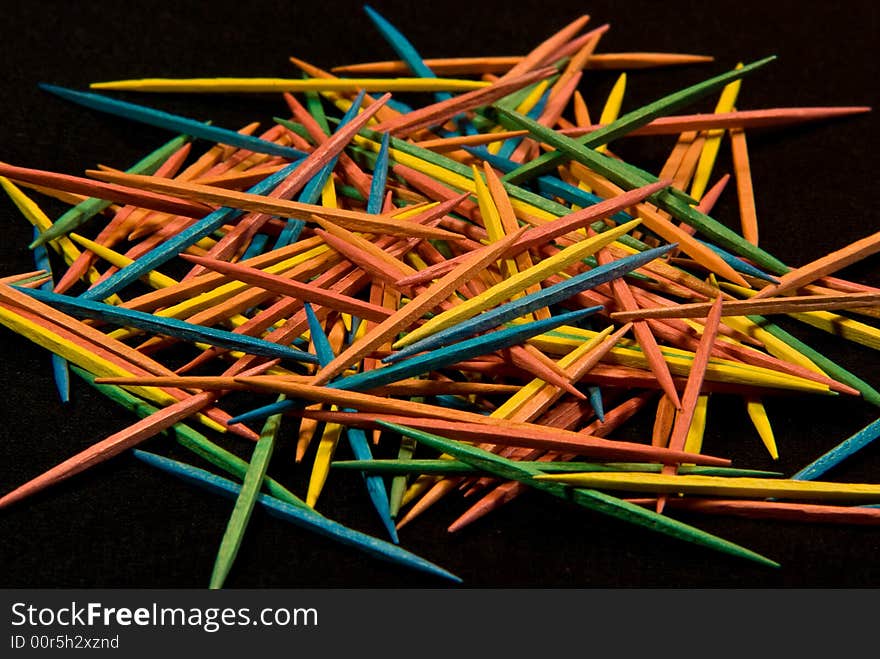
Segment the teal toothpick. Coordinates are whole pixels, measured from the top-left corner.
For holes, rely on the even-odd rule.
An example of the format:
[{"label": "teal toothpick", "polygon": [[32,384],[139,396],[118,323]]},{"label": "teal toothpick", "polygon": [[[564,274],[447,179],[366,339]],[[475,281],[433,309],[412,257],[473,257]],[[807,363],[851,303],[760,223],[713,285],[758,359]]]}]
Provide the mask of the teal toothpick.
[{"label": "teal toothpick", "polygon": [[263,251],[268,242],[269,237],[265,234],[257,233],[253,237],[241,258],[242,261],[246,261],[253,257],[263,253]]},{"label": "teal toothpick", "polygon": [[390,134],[383,134],[379,152],[374,166],[370,189],[369,197],[367,203],[366,211],[371,214],[377,214],[381,213],[384,200],[384,196],[387,179],[389,160],[389,142]]},{"label": "teal toothpick", "polygon": [[880,436],[880,418],[873,422],[836,446],[796,473],[791,479],[795,480],[813,480],[819,477],[872,442]]},{"label": "teal toothpick", "polygon": [[770,275],[721,248],[708,242],[697,240],[702,244],[714,252],[738,272],[767,281],[774,283],[778,283],[778,279]]},{"label": "teal toothpick", "polygon": [[384,385],[409,377],[413,377],[439,368],[521,343],[532,337],[539,335],[563,325],[571,325],[601,309],[601,305],[560,314],[544,319],[519,324],[453,344],[385,367],[348,376],[328,384],[328,387],[353,391],[367,389]]},{"label": "teal toothpick", "polygon": [[[256,501],[271,514],[305,529],[330,538],[380,559],[395,563],[455,582],[461,582],[460,578],[440,567],[400,547],[347,527],[306,508],[297,507],[265,494],[259,494]],[[212,492],[229,497],[236,497],[242,488],[238,484],[201,469],[138,449],[133,451],[134,456],[150,465],[191,483],[198,485]]]},{"label": "teal toothpick", "polygon": [[[364,5],[364,10],[382,36],[415,76],[425,78],[437,78],[435,74],[425,63],[411,42],[391,23],[369,5]],[[453,97],[449,92],[435,92],[434,96],[437,101],[444,101]]]},{"label": "teal toothpick", "polygon": [[587,387],[588,396],[588,400],[598,420],[604,423],[605,419],[604,410],[604,405],[602,397],[602,393],[600,387],[595,385],[591,385]]},{"label": "teal toothpick", "polygon": [[[69,402],[70,396],[70,387],[69,364],[64,358],[57,354],[51,353],[50,357],[56,388],[63,403]],[[40,286],[41,290],[52,292],[53,287],[52,270],[48,252],[43,244],[33,246],[33,256],[36,268],[45,271],[50,278]],[[35,239],[39,237],[39,231],[35,225],[33,231]]]},{"label": "teal toothpick", "polygon": [[[397,544],[399,540],[393,520],[391,516],[389,499],[381,476],[371,475],[365,475],[365,482],[371,501],[393,542]],[[306,312],[310,333],[320,365],[323,366],[331,362],[335,356],[326,334],[308,302],[303,305]],[[358,428],[346,427],[345,432],[353,453],[357,459],[371,460],[373,456],[365,432]],[[342,411],[356,411],[349,408]]]},{"label": "teal toothpick", "polygon": [[[243,215],[243,211],[225,207],[221,207],[178,233],[139,258],[129,265],[122,268],[81,295],[80,298],[88,300],[102,300],[136,281],[151,271],[157,268],[203,238],[210,235],[228,221]],[[299,160],[274,173],[249,189],[247,193],[265,195],[285,180],[300,165]]]},{"label": "teal toothpick", "polygon": [[310,337],[314,345],[319,365],[323,366],[330,362],[335,356],[327,336],[322,327],[309,302],[304,302],[303,306],[306,314],[309,327]]},{"label": "teal toothpick", "polygon": [[[516,344],[565,324],[572,324],[602,308],[598,306],[560,314],[546,319],[524,323],[451,345],[441,349],[381,368],[348,376],[328,383],[326,387],[344,390],[362,390],[380,386],[425,373],[476,356],[489,353]],[[228,424],[243,423],[265,418],[272,414],[289,409],[294,406],[293,400],[268,405],[245,412],[227,421]]]},{"label": "teal toothpick", "polygon": [[133,103],[126,102],[90,92],[81,92],[50,84],[40,83],[40,88],[75,103],[92,109],[146,124],[214,142],[222,143],[260,153],[278,156],[294,160],[298,160],[308,155],[300,150],[284,146],[265,140],[207,124],[202,122]]},{"label": "teal toothpick", "polygon": [[[423,59],[411,42],[406,38],[404,34],[374,9],[368,5],[364,5],[364,10],[377,29],[386,41],[415,76],[423,78],[437,78],[436,74],[425,63]],[[476,132],[465,115],[461,114],[454,118],[455,123],[464,128],[467,133],[472,134]],[[449,92],[434,92],[433,96],[438,103],[453,98]]]},{"label": "teal toothpick", "polygon": [[444,330],[439,331],[384,358],[383,362],[392,363],[423,351],[450,344],[465,337],[490,329],[510,320],[523,316],[538,309],[556,304],[579,293],[617,278],[648,263],[674,248],[676,244],[670,244],[628,256],[597,267],[560,282],[502,304]]},{"label": "teal toothpick", "polygon": [[259,407],[240,414],[227,420],[227,425],[232,425],[240,423],[248,423],[255,420],[262,420],[274,414],[284,412],[298,406],[297,402],[289,400],[280,401]]},{"label": "teal toothpick", "polygon": [[289,218],[288,218],[284,228],[283,228],[278,237],[273,249],[277,249],[296,242],[305,226],[305,221]]},{"label": "teal toothpick", "polygon": [[316,363],[316,357],[309,353],[245,335],[133,310],[84,299],[34,289],[20,288],[22,292],[40,301],[51,305],[60,310],[75,316],[95,319],[120,325],[136,327],[150,332],[172,336],[194,342],[206,342],[212,345],[269,357],[287,359],[310,363]]}]

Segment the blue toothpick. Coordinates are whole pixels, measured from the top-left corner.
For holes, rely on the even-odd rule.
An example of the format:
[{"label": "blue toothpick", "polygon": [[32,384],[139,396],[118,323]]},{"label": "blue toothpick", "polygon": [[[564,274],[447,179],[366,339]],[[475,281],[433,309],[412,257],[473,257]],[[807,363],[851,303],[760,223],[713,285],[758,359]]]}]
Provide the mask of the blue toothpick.
[{"label": "blue toothpick", "polygon": [[588,395],[588,400],[595,413],[597,418],[600,422],[604,423],[605,419],[604,410],[604,406],[600,387],[595,385],[591,385],[587,387]]},{"label": "blue toothpick", "polygon": [[358,373],[328,384],[328,387],[353,391],[374,388],[414,376],[521,343],[532,337],[539,335],[566,324],[574,324],[581,319],[602,309],[602,305],[564,313],[544,319],[519,324],[459,342],[379,369]]},{"label": "blue toothpick", "polygon": [[[84,293],[79,298],[89,300],[103,300],[154,270],[203,238],[211,234],[226,223],[243,214],[243,211],[226,207],[221,207],[164,242]],[[248,193],[265,195],[285,180],[299,166],[300,160],[274,173],[248,190]]]},{"label": "blue toothpick", "polygon": [[[426,65],[423,59],[409,40],[391,23],[369,5],[365,5],[364,10],[382,36],[415,76],[425,78],[437,78],[436,74]],[[468,134],[473,134],[477,132],[470,124],[464,114],[454,117],[456,123],[463,126]],[[433,96],[438,103],[452,98],[452,94],[445,92],[434,92]]]},{"label": "blue toothpick", "polygon": [[[272,515],[311,531],[353,547],[378,558],[396,563],[459,583],[461,579],[448,571],[408,551],[397,546],[352,529],[319,514],[310,509],[294,506],[266,494],[259,494],[257,500]],[[133,453],[135,457],[150,465],[210,491],[234,499],[241,489],[240,485],[201,469],[145,451],[136,449]]]},{"label": "blue toothpick", "polygon": [[269,237],[265,234],[257,233],[253,237],[250,243],[241,258],[242,261],[246,261],[255,256],[262,254],[265,247],[268,242]]},{"label": "blue toothpick", "polygon": [[824,454],[792,476],[792,480],[813,480],[821,476],[844,460],[869,444],[880,436],[880,419],[877,420],[865,427]]},{"label": "blue toothpick", "polygon": [[[338,153],[330,159],[308,182],[304,187],[299,196],[299,201],[309,204],[316,204],[320,198],[325,184],[332,174],[339,157]],[[275,249],[288,245],[296,241],[305,226],[305,222],[301,220],[288,219],[286,224],[275,244]],[[362,90],[349,108],[335,130],[338,131],[355,117],[356,117],[366,94]]]},{"label": "blue toothpick", "polygon": [[387,180],[387,176],[389,161],[389,133],[383,133],[379,151],[374,165],[369,197],[367,202],[366,211],[371,214],[377,214],[381,213]]},{"label": "blue toothpick", "polygon": [[553,305],[581,292],[620,277],[630,271],[638,268],[672,249],[676,245],[672,244],[655,248],[625,257],[597,267],[558,283],[505,303],[447,329],[439,331],[384,358],[383,363],[392,363],[420,352],[442,346],[486,330],[544,307]]},{"label": "blue toothpick", "polygon": [[[427,66],[420,55],[410,41],[391,23],[369,5],[364,5],[364,10],[377,29],[386,41],[415,76],[425,78],[437,78],[436,74]],[[448,92],[435,92],[433,95],[438,102],[450,99],[452,95]]]},{"label": "blue toothpick", "polygon": [[716,245],[698,239],[696,240],[717,254],[718,256],[735,270],[744,274],[777,284],[779,280],[773,276],[761,270],[740,258],[721,248]]},{"label": "blue toothpick", "polygon": [[272,142],[169,113],[144,106],[119,100],[88,92],[81,92],[45,83],[39,83],[40,88],[75,103],[103,112],[210,141],[226,144],[255,152],[278,156],[297,161],[308,154],[296,149],[276,144]]},{"label": "blue toothpick", "polygon": [[[565,324],[571,324],[603,308],[599,306],[565,313],[545,319],[521,324],[467,340],[390,366],[345,377],[329,383],[325,386],[342,390],[362,390],[381,386],[452,364],[516,344]],[[241,423],[261,419],[294,406],[295,402],[287,400],[280,403],[275,403],[251,410],[228,420],[227,424]]]},{"label": "blue toothpick", "polygon": [[[381,476],[364,474],[365,481],[370,498],[393,542],[397,545],[399,538],[391,514],[388,496]],[[310,333],[319,362],[322,367],[331,362],[335,356],[325,332],[309,303],[305,301],[304,306],[307,317]],[[345,432],[353,453],[357,459],[372,459],[372,454],[366,435],[361,428],[346,427]],[[349,412],[357,411],[352,409],[342,409]],[[370,456],[362,458],[357,456]]]},{"label": "blue toothpick", "polygon": [[150,332],[177,337],[188,341],[209,343],[214,346],[244,351],[252,354],[311,363],[318,361],[314,355],[254,337],[159,316],[143,312],[40,290],[24,288],[17,288],[22,292],[38,300],[77,317],[91,318],[124,326],[136,327]]},{"label": "blue toothpick", "polygon": [[[68,362],[62,357],[52,352],[50,356],[55,384],[61,400],[64,403],[69,402],[70,396],[70,379]],[[36,268],[45,271],[50,278],[40,286],[41,290],[52,292],[53,288],[52,271],[48,253],[44,245],[40,243],[33,246],[33,256]],[[36,243],[40,235],[39,229],[35,226],[33,232]]]}]

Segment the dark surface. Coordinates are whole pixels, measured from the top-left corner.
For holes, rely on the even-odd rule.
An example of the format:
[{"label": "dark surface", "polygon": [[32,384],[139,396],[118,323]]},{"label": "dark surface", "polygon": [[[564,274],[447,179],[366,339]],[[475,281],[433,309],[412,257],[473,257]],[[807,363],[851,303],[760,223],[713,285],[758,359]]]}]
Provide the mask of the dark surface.
[{"label": "dark surface", "polygon": [[[38,91],[36,82],[45,81],[83,90],[91,81],[154,76],[296,76],[286,57],[294,54],[321,66],[394,57],[355,3],[179,2],[5,2],[0,17],[0,58],[3,62],[0,160],[19,165],[77,174],[97,163],[125,168],[169,137],[165,133],[81,109]],[[521,54],[584,11],[593,14],[591,24],[612,23],[600,51],[648,50],[712,54],[717,61],[708,65],[630,72],[624,111],[747,61],[775,53],[781,59],[745,80],[738,108],[822,105],[877,105],[876,3],[671,2],[375,3],[375,7],[407,34],[424,56]],[[710,517],[680,517],[778,560],[783,568],[772,571],[642,531],[538,495],[528,495],[454,536],[444,530],[469,504],[457,495],[446,499],[401,532],[402,545],[461,575],[467,586],[863,587],[880,584],[880,529]],[[125,455],[0,513],[0,587],[205,587],[232,503],[183,484]],[[800,265],[876,230],[877,121],[871,114],[748,136],[764,247],[792,265]],[[0,331],[4,388],[0,410],[0,491],[5,492],[134,420],[74,377],[72,403],[57,403],[47,353],[6,329]],[[853,398],[779,397],[766,400],[782,456],[773,464],[747,421],[740,399],[716,395],[710,407],[705,451],[731,457],[737,466],[778,469],[791,474],[877,416],[868,404]],[[231,587],[439,586],[438,582],[343,549],[257,512],[227,585]],[[128,98],[231,128],[286,112],[279,97],[153,95]],[[329,516],[381,537],[380,528],[355,474],[332,473],[318,508]],[[0,276],[31,269],[29,226],[5,197],[1,202]],[[799,336],[877,386],[877,352],[787,322]],[[294,423],[286,424],[269,473],[303,494],[308,469],[292,464]],[[628,159],[656,172],[674,140],[649,138],[620,143],[614,148]],[[858,482],[880,481],[880,447],[874,445],[829,474],[829,478]],[[581,87],[596,116],[618,73],[589,72]],[[738,213],[731,187],[714,215],[735,228]],[[854,280],[877,283],[875,258],[843,273]],[[650,432],[650,411],[615,436],[640,439]],[[158,453],[191,459],[163,437],[145,445]],[[64,207],[39,197],[43,208],[54,218]],[[223,444],[247,457],[244,443],[223,438]],[[715,172],[730,171],[726,144]],[[391,441],[380,446],[382,456],[396,451]],[[711,111],[714,99],[698,106]]]}]

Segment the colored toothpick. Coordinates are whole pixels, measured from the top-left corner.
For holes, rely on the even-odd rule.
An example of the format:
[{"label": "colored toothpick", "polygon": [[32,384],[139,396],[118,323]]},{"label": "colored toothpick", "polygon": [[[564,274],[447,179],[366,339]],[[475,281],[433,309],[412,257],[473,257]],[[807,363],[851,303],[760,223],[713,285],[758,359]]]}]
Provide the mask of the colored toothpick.
[{"label": "colored toothpick", "polygon": [[75,91],[51,84],[41,83],[40,88],[67,100],[100,111],[196,137],[231,145],[257,152],[280,156],[293,160],[298,160],[307,155],[299,150],[255,138],[232,131],[144,106],[126,102],[93,93]]},{"label": "colored toothpick", "polygon": [[[344,526],[305,508],[294,506],[264,494],[259,494],[256,499],[270,514],[322,535],[328,536],[383,560],[388,560],[455,582],[460,582],[460,578],[432,563],[392,544],[377,539]],[[238,496],[241,488],[237,484],[200,469],[144,451],[136,451],[135,456],[151,465],[225,496],[230,497]]]},{"label": "colored toothpick", "polygon": [[[771,560],[729,542],[696,529],[680,522],[645,511],[636,512],[635,507],[611,496],[592,490],[579,488],[570,490],[546,487],[545,482],[565,478],[573,479],[569,476],[542,476],[540,470],[525,468],[514,462],[504,460],[493,454],[477,448],[455,443],[438,436],[420,432],[404,426],[385,424],[388,428],[414,437],[417,441],[439,449],[464,461],[506,478],[524,482],[536,488],[559,497],[571,500],[580,505],[634,524],[645,526],[653,530],[767,565],[773,566],[778,565]],[[712,478],[690,476],[687,478]],[[643,477],[653,476],[644,473]]]}]

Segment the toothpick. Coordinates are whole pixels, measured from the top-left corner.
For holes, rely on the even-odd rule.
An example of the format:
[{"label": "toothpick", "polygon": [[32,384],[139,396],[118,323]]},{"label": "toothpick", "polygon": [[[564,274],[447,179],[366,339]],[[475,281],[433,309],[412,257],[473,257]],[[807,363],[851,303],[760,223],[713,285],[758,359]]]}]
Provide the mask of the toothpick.
[{"label": "toothpick", "polygon": [[248,78],[221,77],[211,78],[189,78],[183,79],[161,78],[147,78],[90,83],[90,89],[121,91],[175,93],[231,93],[322,92],[356,92],[360,91],[375,92],[462,92],[483,89],[491,83],[476,80],[418,77],[394,78],[344,78],[322,79]]},{"label": "toothpick", "polygon": [[383,359],[384,363],[391,363],[422,351],[445,345],[522,316],[531,311],[556,304],[577,293],[622,276],[627,272],[637,268],[669,251],[673,246],[663,246],[610,262],[522,297],[514,299],[489,309],[478,315],[412,343]]},{"label": "toothpick", "polygon": [[748,397],[746,400],[746,407],[748,415],[772,459],[776,460],[779,458],[779,454],[771,424],[765,408],[761,400],[755,397]]},{"label": "toothpick", "polygon": [[[622,53],[598,53],[591,56],[585,65],[586,69],[633,69],[713,62],[713,57],[706,55],[640,52]],[[437,73],[448,75],[467,75],[491,73],[504,73],[522,60],[521,56],[489,57],[425,58],[424,63]],[[374,75],[392,75],[407,72],[406,64],[400,60],[346,65],[333,67],[332,71],[336,73]]]},{"label": "toothpick", "polygon": [[303,158],[306,154],[298,150],[183,117],[137,104],[126,102],[92,93],[76,91],[40,82],[39,87],[64,99],[92,109],[195,137],[231,145],[257,152],[280,156],[293,160]]},{"label": "toothpick", "polygon": [[439,314],[395,343],[393,347],[397,348],[406,346],[432,333],[449,327],[503,301],[515,294],[578,261],[594,253],[620,236],[632,230],[639,222],[633,221],[568,247],[552,257],[545,259],[528,270],[519,273],[500,283],[481,294],[456,306],[448,311]]},{"label": "toothpick", "polygon": [[[332,465],[333,469],[362,471],[385,475],[418,474],[447,475],[477,475],[482,472],[474,466],[457,460],[447,459],[380,459],[376,460],[348,460],[334,461]],[[619,471],[659,473],[661,465],[651,463],[575,462],[518,461],[519,465],[525,468],[533,467],[547,474],[562,473]],[[719,476],[782,476],[778,472],[720,467],[690,466],[682,465],[679,473]]]},{"label": "toothpick", "polygon": [[792,476],[792,480],[812,480],[822,475],[876,439],[880,434],[880,419],[863,428],[815,460]]},{"label": "toothpick", "polygon": [[[519,481],[558,497],[573,501],[577,504],[659,532],[707,547],[735,555],[767,565],[776,565],[774,562],[739,546],[668,518],[654,514],[598,491],[579,488],[569,490],[555,486],[548,487],[546,481],[558,476],[541,476],[539,470],[523,468],[517,463],[505,460],[491,453],[446,440],[444,438],[393,424],[386,424],[389,428],[412,436],[420,442],[448,453],[461,460],[490,471],[497,475]],[[685,476],[675,478],[713,478],[709,477]],[[608,477],[615,474],[601,474],[594,477]],[[659,476],[652,474],[643,474],[642,477]]]},{"label": "toothpick", "polygon": [[[599,122],[606,125],[614,122],[618,118],[625,92],[627,79],[626,73],[621,73],[611,90],[601,113]],[[594,148],[600,153],[608,153],[607,143],[598,145]]]},{"label": "toothpick", "polygon": [[[461,581],[458,577],[430,562],[404,549],[354,530],[310,510],[291,505],[283,501],[260,493],[256,499],[269,513],[306,529],[363,551],[372,556],[399,564],[455,582]],[[143,451],[135,450],[134,455],[145,462],[186,480],[228,497],[236,497],[241,489],[239,485],[200,469]]]},{"label": "toothpick", "polygon": [[[353,230],[394,235],[404,237],[415,236],[444,239],[457,239],[456,235],[441,229],[426,227],[413,223],[396,222],[381,216],[372,216],[362,212],[331,208],[281,199],[271,199],[256,193],[244,193],[207,186],[153,178],[102,172],[88,172],[99,178],[120,181],[149,190],[162,190],[174,194],[200,199],[238,209],[297,219],[310,220],[314,214]],[[278,171],[270,179],[283,173],[282,181],[291,170]]]},{"label": "toothpick", "polygon": [[[365,481],[370,498],[392,540],[395,544],[399,541],[391,515],[388,495],[381,477],[371,476],[366,476]],[[311,310],[311,306],[305,305],[306,312],[318,355],[321,364],[325,366],[331,362],[338,351],[333,349],[317,318]],[[346,435],[350,446],[357,459],[372,459],[372,453],[365,435],[360,429],[346,428]],[[326,463],[321,464],[321,470],[328,470],[332,453],[332,449]],[[317,495],[310,480],[309,489],[309,494],[316,499]],[[315,468],[318,468],[318,458],[316,457]],[[313,468],[313,481],[315,472]]]},{"label": "toothpick", "polygon": [[563,44],[569,41],[587,24],[590,19],[589,15],[581,15],[560,30],[543,41],[505,73],[499,80],[509,80],[525,73],[535,68],[544,62],[549,55],[560,48]]},{"label": "toothpick", "polygon": [[[448,527],[449,532],[459,531],[469,524],[501,506],[511,501],[527,490],[527,486],[520,482],[507,482],[497,487],[470,508]],[[652,399],[654,395],[643,392],[630,398],[607,412],[605,422],[595,421],[584,429],[584,433],[590,433],[596,436],[605,437],[629,419]],[[572,453],[558,453],[550,451],[540,457],[541,463],[548,463],[556,460],[564,462],[574,460],[577,456]]]},{"label": "toothpick", "polygon": [[464,93],[445,101],[421,108],[395,119],[383,121],[373,128],[379,132],[388,132],[395,136],[404,137],[424,128],[428,128],[444,122],[448,119],[468,110],[487,105],[533,82],[546,78],[556,72],[554,68],[548,67],[499,81],[481,89]]},{"label": "toothpick", "polygon": [[[714,130],[707,133],[705,139],[696,168],[690,194],[697,200],[701,200],[708,184],[717,155],[720,148],[720,143],[723,136],[723,131]],[[736,80],[723,87],[714,112],[718,114],[729,112],[733,110],[741,86],[742,80]],[[740,61],[735,68],[739,68],[743,66]]]},{"label": "toothpick", "polygon": [[159,211],[190,217],[200,217],[212,209],[201,203],[183,201],[170,197],[116,185],[103,183],[89,179],[51,172],[14,166],[0,162],[0,174],[16,181],[33,182],[56,187],[63,190],[79,192],[89,195],[120,202],[129,203]]},{"label": "toothpick", "polygon": [[[53,353],[51,357],[53,376],[60,399],[64,403],[69,402],[70,396],[70,382],[68,362],[58,355]],[[33,248],[34,262],[36,267],[45,272],[48,278],[38,287],[43,290],[52,291],[53,285],[52,269],[47,250],[42,244]],[[39,230],[34,226],[34,237],[39,236]],[[17,286],[22,287],[22,282],[18,282]],[[7,282],[11,284],[16,282]]]},{"label": "toothpick", "polygon": [[276,437],[282,417],[278,415],[267,419],[261,432],[250,461],[218,551],[208,588],[215,589],[222,588],[235,560],[247,526],[264,481],[269,462],[273,453]]},{"label": "toothpick", "polygon": [[[234,215],[231,208],[221,207],[153,249],[135,262],[119,271],[85,293],[83,297],[93,300],[102,299],[140,278],[143,274],[152,270],[176,256],[185,249],[204,237],[208,236]],[[299,164],[293,163],[285,168],[266,178],[251,189],[252,193],[262,194],[274,188],[287,178]]]},{"label": "toothpick", "polygon": [[[599,130],[580,140],[582,146],[594,146],[612,141],[616,138],[648,123],[655,118],[668,114],[713,92],[733,81],[772,61],[776,57],[768,57],[738,69],[733,70],[669,95],[624,115],[610,125]],[[560,154],[551,153],[543,155],[506,176],[505,180],[516,183],[549,170],[552,166],[559,164]]]},{"label": "toothpick", "polygon": [[59,464],[0,498],[0,508],[4,508],[48,487],[85,470],[92,466],[110,458],[168,428],[214,402],[216,394],[212,392],[205,392],[190,397],[167,407],[149,416],[127,428],[106,438]]},{"label": "toothpick", "polygon": [[[632,188],[656,182],[656,178],[647,173],[597,153],[589,147],[556,132],[545,128],[523,116],[498,107],[499,114],[516,125],[527,129],[537,138],[553,146],[578,162],[588,167],[616,184]],[[745,241],[737,234],[691,206],[689,201],[681,197],[682,193],[674,188],[666,188],[652,196],[652,201],[678,219],[686,222],[725,247],[751,259],[761,266],[775,272],[784,271],[786,266],[763,250]],[[598,131],[588,136],[587,144],[598,144],[615,135],[612,131]],[[512,176],[515,172],[504,175],[507,181],[520,181],[520,177]],[[730,278],[736,282],[742,278],[734,273]],[[681,243],[686,239],[679,235],[676,240]],[[616,125],[626,117],[611,125]],[[531,162],[537,163],[540,158]]]},{"label": "toothpick", "polygon": [[182,257],[212,270],[265,289],[332,308],[375,320],[383,320],[391,314],[386,308],[379,306],[308,284],[239,264],[216,260],[189,256]]},{"label": "toothpick", "polygon": [[564,483],[584,487],[632,491],[693,494],[705,494],[717,496],[738,496],[756,498],[798,498],[868,502],[880,500],[880,484],[841,483],[743,477],[727,478],[697,475],[675,475],[640,473],[586,473],[582,474],[571,474],[535,475],[536,480]]},{"label": "toothpick", "polygon": [[[757,294],[747,300],[725,300],[722,305],[722,317],[736,316],[802,313],[806,311],[847,309],[862,306],[875,306],[880,304],[880,294],[868,293],[852,293],[854,294],[831,295],[791,296],[769,298],[765,296],[759,299]],[[626,322],[651,318],[697,318],[704,317],[712,305],[708,303],[692,303],[668,307],[644,308],[632,311],[612,312],[611,318],[619,322]]]},{"label": "toothpick", "polygon": [[841,269],[880,251],[880,232],[876,232],[801,267],[787,272],[780,278],[779,283],[767,286],[756,293],[753,298],[765,298],[779,295],[788,291],[794,290],[814,281],[819,278]]},{"label": "toothpick", "polygon": [[262,340],[209,327],[200,326],[170,318],[164,318],[150,314],[82,299],[29,289],[22,289],[27,295],[78,316],[138,327],[153,332],[172,335],[191,341],[204,341],[219,346],[271,357],[278,357],[313,363],[317,361],[315,357],[301,351],[270,343]]}]

